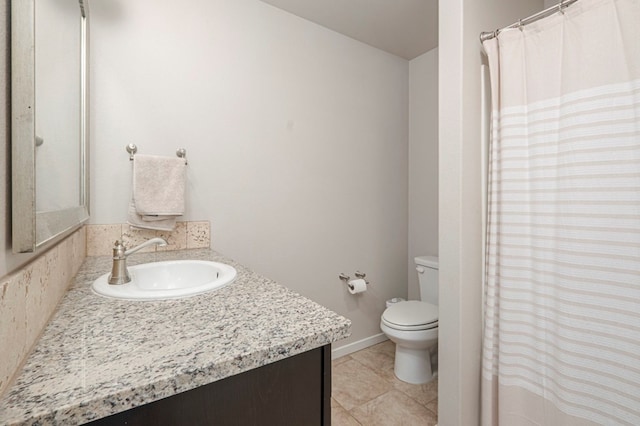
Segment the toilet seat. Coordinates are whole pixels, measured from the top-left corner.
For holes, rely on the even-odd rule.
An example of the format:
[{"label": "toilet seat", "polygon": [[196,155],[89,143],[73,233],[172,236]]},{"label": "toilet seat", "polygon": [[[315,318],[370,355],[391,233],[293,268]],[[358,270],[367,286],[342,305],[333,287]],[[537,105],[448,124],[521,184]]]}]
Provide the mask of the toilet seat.
[{"label": "toilet seat", "polygon": [[426,330],[438,327],[438,307],[429,303],[420,301],[407,301],[394,304],[385,310],[381,319],[382,323],[389,327],[397,330],[408,331]]}]

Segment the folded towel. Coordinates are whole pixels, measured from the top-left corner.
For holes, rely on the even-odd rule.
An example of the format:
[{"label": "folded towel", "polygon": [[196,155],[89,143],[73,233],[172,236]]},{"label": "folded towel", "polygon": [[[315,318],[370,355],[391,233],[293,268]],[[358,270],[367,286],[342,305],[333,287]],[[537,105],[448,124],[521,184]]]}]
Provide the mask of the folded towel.
[{"label": "folded towel", "polygon": [[132,198],[129,205],[127,219],[127,223],[136,228],[166,231],[170,231],[174,230],[177,216],[173,215],[163,216],[151,216],[155,220],[147,220],[146,217],[137,213],[135,204]]},{"label": "folded towel", "polygon": [[135,155],[133,166],[133,196],[128,209],[127,222],[134,227],[139,228],[166,231],[171,231],[175,228],[176,218],[184,213],[185,176],[186,176],[184,159],[179,158],[144,155]]},{"label": "folded towel", "polygon": [[134,157],[133,172],[133,198],[137,214],[144,216],[176,216],[183,215],[185,210],[185,176],[186,176],[184,159],[172,157],[164,157],[138,154]]}]

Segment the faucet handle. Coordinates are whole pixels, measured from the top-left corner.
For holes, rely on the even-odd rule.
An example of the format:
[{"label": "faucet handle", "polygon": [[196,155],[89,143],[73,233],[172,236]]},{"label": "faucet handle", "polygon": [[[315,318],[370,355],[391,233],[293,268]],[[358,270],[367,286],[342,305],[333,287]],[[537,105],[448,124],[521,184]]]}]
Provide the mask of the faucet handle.
[{"label": "faucet handle", "polygon": [[114,244],[113,251],[113,257],[116,258],[124,258],[125,256],[126,248],[123,243],[118,240],[116,240]]}]

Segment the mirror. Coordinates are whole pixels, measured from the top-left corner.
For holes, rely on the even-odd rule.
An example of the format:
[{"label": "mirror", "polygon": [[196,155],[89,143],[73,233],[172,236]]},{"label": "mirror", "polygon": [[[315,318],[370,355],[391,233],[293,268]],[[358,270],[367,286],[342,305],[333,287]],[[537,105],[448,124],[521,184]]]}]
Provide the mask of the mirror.
[{"label": "mirror", "polygon": [[12,247],[14,253],[32,252],[47,243],[66,236],[84,223],[89,218],[88,151],[88,0],[11,0],[11,25],[12,127]]}]

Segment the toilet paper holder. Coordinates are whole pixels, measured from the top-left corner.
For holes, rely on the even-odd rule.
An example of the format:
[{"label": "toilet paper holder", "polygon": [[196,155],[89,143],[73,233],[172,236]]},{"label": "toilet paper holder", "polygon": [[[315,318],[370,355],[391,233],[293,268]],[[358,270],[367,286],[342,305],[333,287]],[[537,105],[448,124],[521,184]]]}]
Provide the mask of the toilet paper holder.
[{"label": "toilet paper holder", "polygon": [[[345,282],[350,289],[353,290],[353,285],[350,283],[351,277],[343,273],[339,273],[339,279]],[[365,279],[366,275],[366,274],[359,271],[356,271],[354,275],[359,279]],[[365,280],[365,284],[369,285],[369,281]]]}]

